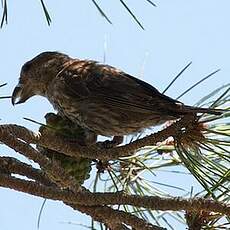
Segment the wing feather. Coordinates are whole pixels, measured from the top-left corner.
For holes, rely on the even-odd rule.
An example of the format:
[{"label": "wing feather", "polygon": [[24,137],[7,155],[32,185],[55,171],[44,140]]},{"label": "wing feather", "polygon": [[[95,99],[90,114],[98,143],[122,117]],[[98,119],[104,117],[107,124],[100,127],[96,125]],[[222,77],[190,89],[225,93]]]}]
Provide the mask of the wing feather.
[{"label": "wing feather", "polygon": [[106,105],[114,106],[114,108],[141,113],[151,113],[168,114],[169,110],[173,111],[178,106],[178,102],[162,94],[155,88],[149,84],[143,81],[125,73],[111,66],[98,64],[92,61],[81,61],[80,63],[76,63],[68,68],[61,74],[58,76],[64,84],[66,88],[66,92],[73,98],[80,101],[87,99],[87,101],[104,103]]}]

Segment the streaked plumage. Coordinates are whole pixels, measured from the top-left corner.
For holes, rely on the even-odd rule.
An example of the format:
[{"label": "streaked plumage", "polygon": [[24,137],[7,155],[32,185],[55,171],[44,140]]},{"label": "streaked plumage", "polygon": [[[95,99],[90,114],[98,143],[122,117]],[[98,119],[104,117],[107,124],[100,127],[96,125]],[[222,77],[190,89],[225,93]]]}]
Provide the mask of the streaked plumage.
[{"label": "streaked plumage", "polygon": [[180,118],[187,114],[202,113],[208,113],[219,114],[219,112],[211,109],[197,108],[185,105],[180,102],[160,93],[157,89],[147,83],[127,74],[122,71],[108,65],[100,64],[94,61],[74,59],[64,54],[56,52],[45,52],[40,54],[30,61],[24,64],[22,68],[18,86],[14,89],[12,100],[14,105],[16,98],[19,98],[18,104],[24,102],[33,95],[40,95],[46,97],[58,112],[61,116],[65,117],[94,132],[99,135],[110,136],[120,136],[137,132],[141,130],[164,122],[168,120]]}]

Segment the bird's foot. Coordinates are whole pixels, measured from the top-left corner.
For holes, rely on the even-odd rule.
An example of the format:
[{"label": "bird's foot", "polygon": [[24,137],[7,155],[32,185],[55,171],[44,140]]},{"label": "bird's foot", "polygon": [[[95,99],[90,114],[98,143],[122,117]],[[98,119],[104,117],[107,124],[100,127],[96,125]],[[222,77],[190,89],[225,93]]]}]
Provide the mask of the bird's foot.
[{"label": "bird's foot", "polygon": [[96,167],[98,171],[98,173],[104,173],[106,171],[111,170],[111,169],[110,165],[108,161],[96,160]]}]

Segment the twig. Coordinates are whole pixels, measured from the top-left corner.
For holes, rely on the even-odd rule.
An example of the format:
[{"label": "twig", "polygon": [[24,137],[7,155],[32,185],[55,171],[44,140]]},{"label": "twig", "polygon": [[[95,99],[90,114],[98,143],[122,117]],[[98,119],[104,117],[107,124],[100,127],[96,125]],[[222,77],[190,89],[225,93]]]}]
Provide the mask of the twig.
[{"label": "twig", "polygon": [[[128,213],[121,211],[114,210],[111,208],[104,206],[96,205],[98,206],[83,206],[85,203],[85,201],[80,199],[84,197],[79,192],[80,197],[79,198],[81,204],[75,203],[76,204],[70,203],[65,203],[70,206],[82,212],[90,215],[96,220],[105,223],[113,229],[112,226],[116,226],[116,230],[118,225],[121,226],[120,223],[123,222],[129,225],[134,227],[138,230],[144,229],[149,230],[162,230],[163,228],[158,227],[148,223],[146,221]],[[60,190],[59,188],[48,187],[32,181],[28,181],[4,174],[0,174],[0,186],[1,186],[17,190],[18,191],[24,192],[38,196],[41,196],[47,198],[53,199],[57,194],[61,195],[62,194],[66,194],[62,197],[68,197],[77,197],[77,195],[69,191]],[[84,193],[87,194],[89,193]]]},{"label": "twig", "polygon": [[60,152],[73,157],[83,157],[93,159],[109,160],[118,159],[118,158],[132,155],[134,151],[142,147],[151,145],[155,145],[159,142],[162,142],[170,136],[174,136],[183,128],[191,124],[191,120],[190,117],[184,117],[184,118],[163,130],[132,142],[126,145],[110,149],[102,149],[95,145],[91,146],[81,146],[77,144],[70,141],[64,140],[61,136],[56,136],[54,132],[46,130],[41,136],[37,135],[25,128],[20,126],[14,125],[0,125],[0,142],[7,135],[9,135],[9,132],[15,135],[19,138],[29,143],[33,144],[37,144],[55,151]]},{"label": "twig", "polygon": [[[57,161],[53,160],[52,161],[44,155],[42,154],[27,143],[23,142],[22,140],[23,140],[31,141],[36,140],[37,136],[33,134],[34,133],[30,131],[23,127],[12,125],[11,126],[3,125],[4,126],[0,126],[0,141],[2,142],[16,151],[32,160],[40,165],[40,167],[46,169],[49,175],[52,175],[53,178],[56,178],[60,180],[60,185],[63,187],[68,187],[72,189],[77,191],[79,189],[77,188],[75,179],[67,173],[65,171],[60,165]],[[12,133],[18,134],[21,137],[22,141],[16,138],[16,136]],[[22,134],[24,133],[25,134],[24,138],[23,138]]]},{"label": "twig", "polygon": [[141,148],[145,146],[154,145],[165,140],[170,136],[174,136],[183,128],[189,125],[191,125],[191,121],[190,117],[184,117],[184,118],[163,130],[145,137],[141,139],[136,140],[126,145],[110,149],[102,149],[94,145],[89,147],[76,145],[77,144],[65,141],[60,137],[56,136],[50,132],[44,135],[39,138],[38,143],[43,146],[59,152],[63,152],[64,154],[69,155],[73,157],[86,157],[92,159],[111,160],[118,159],[118,158],[132,155],[134,151]]},{"label": "twig", "polygon": [[[126,195],[120,192],[121,193],[94,193],[92,198],[95,205],[100,204],[104,204],[108,205],[119,204],[131,205],[139,207],[143,207],[148,209],[166,211],[166,210],[179,211],[181,210],[196,211],[202,210],[207,211],[219,212],[230,216],[230,206],[226,204],[212,200],[201,198],[195,198],[187,199],[179,197],[173,197],[167,198],[156,196],[144,196],[130,195]],[[89,201],[91,199],[88,197]]]},{"label": "twig", "polygon": [[163,211],[167,210],[178,211],[184,210],[189,211],[198,211],[202,210],[212,212],[216,212],[228,215],[230,215],[230,206],[223,203],[211,200],[201,198],[187,199],[182,198],[178,197],[172,198],[166,198],[155,196],[146,196],[130,195],[126,195],[120,192],[114,193],[91,193],[84,189],[78,192],[74,192],[69,190],[63,190],[59,188],[50,187],[42,185],[32,181],[28,181],[10,176],[4,174],[0,174],[0,186],[9,188],[24,192],[32,195],[39,196],[49,199],[56,200],[61,200],[67,203],[74,203],[82,205],[92,206],[105,205],[132,205],[137,207],[141,207],[153,210],[159,210]]},{"label": "twig", "polygon": [[3,171],[8,173],[9,174],[13,173],[14,174],[18,174],[24,176],[25,176],[28,178],[33,179],[42,184],[49,186],[54,186],[54,185],[46,175],[44,172],[38,169],[33,168],[32,166],[25,163],[21,162],[15,158],[11,157],[0,157],[0,169],[3,169]]},{"label": "twig", "polygon": [[141,219],[136,216],[126,212],[118,210],[115,210],[109,207],[103,206],[86,206],[75,204],[67,204],[75,209],[76,209],[93,217],[93,219],[104,223],[111,229],[124,229],[124,226],[122,226],[122,223],[128,225],[137,230],[144,230],[142,229],[149,230],[164,230],[165,228],[153,225]]}]

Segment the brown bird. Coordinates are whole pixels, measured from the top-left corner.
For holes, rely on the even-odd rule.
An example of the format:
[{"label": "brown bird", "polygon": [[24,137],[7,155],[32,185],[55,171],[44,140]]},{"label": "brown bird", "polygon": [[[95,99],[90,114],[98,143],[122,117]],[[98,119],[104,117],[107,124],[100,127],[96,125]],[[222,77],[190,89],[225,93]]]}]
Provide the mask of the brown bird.
[{"label": "brown bird", "polygon": [[[75,59],[58,52],[44,52],[27,62],[22,67],[18,84],[14,89],[12,97],[12,103],[17,104],[22,103],[34,95],[40,95],[46,97],[61,116],[65,117],[98,135],[109,136],[121,136],[138,132],[149,127],[164,123],[166,121],[180,118],[186,115],[200,113],[207,113],[219,115],[221,111],[207,108],[200,108],[188,106],[161,93],[151,85],[109,65],[100,64],[96,61]],[[122,140],[118,138],[118,143]]]}]

